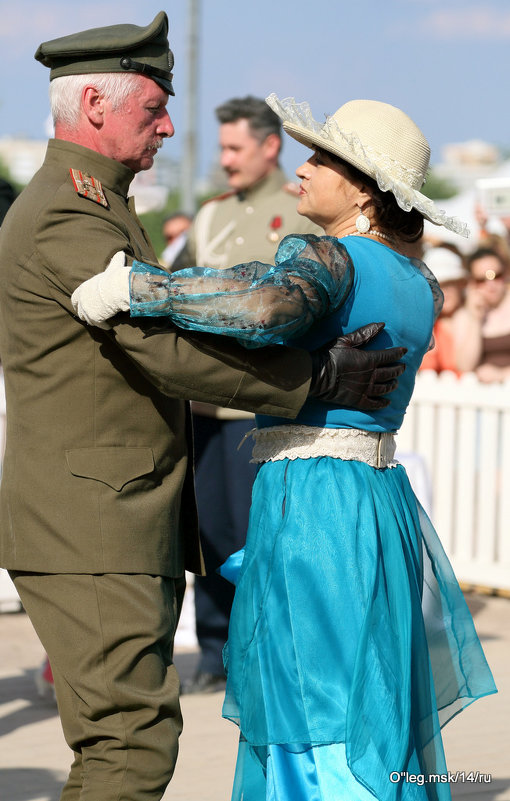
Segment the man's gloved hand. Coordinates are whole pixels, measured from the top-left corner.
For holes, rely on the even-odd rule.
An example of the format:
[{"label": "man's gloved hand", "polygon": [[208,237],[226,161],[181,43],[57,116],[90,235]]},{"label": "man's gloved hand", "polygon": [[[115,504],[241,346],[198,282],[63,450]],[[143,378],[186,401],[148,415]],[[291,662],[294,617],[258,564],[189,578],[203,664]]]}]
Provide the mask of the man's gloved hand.
[{"label": "man's gloved hand", "polygon": [[121,311],[129,311],[130,307],[129,277],[130,268],[127,264],[124,251],[119,251],[113,256],[105,270],[82,283],[72,294],[71,301],[77,315],[87,324],[106,329],[111,327],[106,321]]},{"label": "man's gloved hand", "polygon": [[399,376],[405,371],[405,364],[396,364],[407,351],[406,347],[396,347],[383,350],[364,350],[360,349],[383,330],[385,323],[371,323],[343,336],[312,352],[312,379],[309,395],[331,403],[366,410],[382,409],[389,404],[389,399],[382,397],[396,388]]}]

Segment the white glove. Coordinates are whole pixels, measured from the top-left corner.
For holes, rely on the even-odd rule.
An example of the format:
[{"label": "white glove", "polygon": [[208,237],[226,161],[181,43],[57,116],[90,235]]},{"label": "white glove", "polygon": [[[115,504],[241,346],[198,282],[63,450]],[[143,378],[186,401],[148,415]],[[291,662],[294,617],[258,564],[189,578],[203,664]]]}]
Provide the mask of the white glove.
[{"label": "white glove", "polygon": [[115,254],[105,270],[82,283],[72,294],[71,301],[77,315],[88,324],[105,329],[112,327],[106,321],[120,311],[129,311],[130,305],[129,279],[130,267],[126,265],[125,253],[121,251]]}]

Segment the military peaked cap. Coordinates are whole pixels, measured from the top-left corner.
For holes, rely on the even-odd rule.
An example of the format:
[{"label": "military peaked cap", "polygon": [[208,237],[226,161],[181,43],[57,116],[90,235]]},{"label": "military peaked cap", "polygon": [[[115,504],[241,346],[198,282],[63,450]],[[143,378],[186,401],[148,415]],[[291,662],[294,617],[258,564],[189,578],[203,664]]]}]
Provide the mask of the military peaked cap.
[{"label": "military peaked cap", "polygon": [[130,24],[123,24],[91,29],[42,43],[35,53],[35,59],[50,68],[50,80],[61,76],[94,73],[113,73],[132,72],[141,73],[153,79],[169,94],[175,95],[172,84],[174,57],[168,42],[168,17],[162,10],[148,26],[142,27]]}]

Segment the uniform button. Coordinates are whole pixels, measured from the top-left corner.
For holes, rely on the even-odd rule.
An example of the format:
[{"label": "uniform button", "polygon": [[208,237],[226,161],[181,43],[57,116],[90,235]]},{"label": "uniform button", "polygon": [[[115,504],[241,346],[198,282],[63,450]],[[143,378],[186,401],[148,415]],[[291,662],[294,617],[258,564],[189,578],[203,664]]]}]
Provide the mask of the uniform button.
[{"label": "uniform button", "polygon": [[254,212],[254,207],[250,206],[247,206],[246,209],[246,213],[249,214],[253,214]]},{"label": "uniform button", "polygon": [[239,236],[235,239],[235,243],[238,245],[240,245],[244,244],[244,237],[240,236]]}]

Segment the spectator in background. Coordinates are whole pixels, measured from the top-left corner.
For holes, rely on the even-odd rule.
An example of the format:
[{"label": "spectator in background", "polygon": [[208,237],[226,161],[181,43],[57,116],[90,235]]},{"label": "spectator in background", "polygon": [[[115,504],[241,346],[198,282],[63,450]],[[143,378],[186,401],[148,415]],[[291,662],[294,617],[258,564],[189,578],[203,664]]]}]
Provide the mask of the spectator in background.
[{"label": "spectator in background", "polygon": [[451,371],[460,374],[457,361],[457,355],[459,334],[458,313],[464,302],[464,294],[467,281],[467,273],[464,268],[462,258],[454,246],[447,244],[443,246],[431,248],[424,254],[424,260],[439,282],[444,295],[444,302],[442,310],[433,328],[434,347],[426,353],[421,364],[420,370],[433,370],[439,373],[443,371]]},{"label": "spectator in background", "polygon": [[165,243],[165,248],[160,257],[160,261],[163,266],[168,268],[172,267],[175,259],[186,243],[187,237],[187,232],[192,223],[192,216],[182,211],[178,211],[164,218],[162,226],[162,233]]},{"label": "spectator in background", "polygon": [[459,331],[458,366],[463,371],[474,371],[482,383],[502,382],[510,377],[510,294],[508,288],[508,264],[500,252],[490,248],[479,248],[467,258],[466,263],[469,275],[464,306],[459,311],[457,316]]}]

